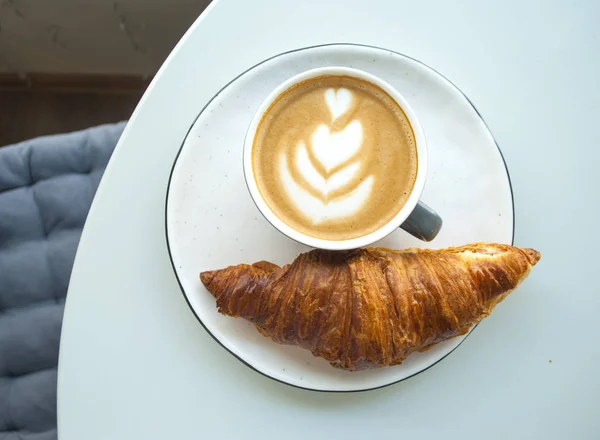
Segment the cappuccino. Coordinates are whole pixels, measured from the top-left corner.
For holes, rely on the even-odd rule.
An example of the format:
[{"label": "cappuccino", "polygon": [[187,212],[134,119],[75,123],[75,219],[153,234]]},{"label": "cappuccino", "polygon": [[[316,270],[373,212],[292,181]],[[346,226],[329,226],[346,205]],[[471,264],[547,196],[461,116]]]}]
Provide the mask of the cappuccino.
[{"label": "cappuccino", "polygon": [[297,84],[281,94],[266,111],[256,130],[252,150],[252,170],[261,196],[275,215],[292,228],[311,237],[327,240],[346,240],[365,236],[379,229],[390,221],[402,208],[411,194],[417,174],[417,152],[413,131],[405,114],[396,101],[377,85],[355,77],[331,75],[313,78]]}]

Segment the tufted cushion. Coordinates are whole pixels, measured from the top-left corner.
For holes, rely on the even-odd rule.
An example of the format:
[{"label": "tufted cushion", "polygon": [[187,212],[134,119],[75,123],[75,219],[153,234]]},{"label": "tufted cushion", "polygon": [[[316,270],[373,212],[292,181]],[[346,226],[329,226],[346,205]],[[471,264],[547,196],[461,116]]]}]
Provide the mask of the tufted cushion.
[{"label": "tufted cushion", "polygon": [[60,333],[65,297],[76,249],[88,210],[105,167],[124,126],[120,124],[102,126],[75,133],[43,137],[0,149],[0,439],[43,440],[56,439],[56,374]]}]

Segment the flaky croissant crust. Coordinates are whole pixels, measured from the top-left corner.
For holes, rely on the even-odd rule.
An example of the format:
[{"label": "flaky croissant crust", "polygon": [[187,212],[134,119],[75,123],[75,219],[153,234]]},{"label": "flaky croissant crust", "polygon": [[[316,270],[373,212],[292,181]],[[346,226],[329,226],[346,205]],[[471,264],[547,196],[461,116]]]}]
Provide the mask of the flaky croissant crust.
[{"label": "flaky croissant crust", "polygon": [[261,333],[279,343],[298,345],[327,360],[335,367],[355,370],[399,364],[414,351],[422,351],[443,340],[466,333],[471,327],[489,314],[498,302],[519,285],[541,257],[538,251],[499,244],[476,243],[466,246],[437,250],[410,249],[401,251],[379,248],[370,248],[339,252],[316,250],[298,256],[293,263],[282,267],[264,261],[249,265],[243,264],[200,274],[201,281],[216,298],[219,312],[234,317],[242,317],[253,323]]}]

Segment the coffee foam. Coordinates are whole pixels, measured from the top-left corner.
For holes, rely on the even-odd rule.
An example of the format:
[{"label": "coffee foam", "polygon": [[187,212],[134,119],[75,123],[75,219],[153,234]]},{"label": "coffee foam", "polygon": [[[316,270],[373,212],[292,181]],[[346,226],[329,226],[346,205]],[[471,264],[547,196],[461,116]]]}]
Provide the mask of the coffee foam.
[{"label": "coffee foam", "polygon": [[293,228],[313,237],[327,239],[349,239],[363,236],[383,226],[398,212],[407,200],[415,181],[417,167],[415,146],[411,128],[403,112],[393,99],[377,86],[362,80],[345,76],[326,76],[305,81],[283,93],[266,113],[258,128],[253,148],[253,169],[261,194],[273,212]]}]

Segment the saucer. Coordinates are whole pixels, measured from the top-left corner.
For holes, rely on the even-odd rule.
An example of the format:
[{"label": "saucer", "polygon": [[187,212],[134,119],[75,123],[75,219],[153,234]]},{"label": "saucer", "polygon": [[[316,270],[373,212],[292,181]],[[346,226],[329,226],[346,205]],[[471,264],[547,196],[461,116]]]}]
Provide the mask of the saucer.
[{"label": "saucer", "polygon": [[248,69],[223,87],[200,112],[182,144],[173,165],[166,198],[166,237],[171,261],[182,291],[193,313],[216,341],[245,364],[263,375],[287,384],[312,390],[346,392],[373,389],[401,381],[425,370],[438,362],[460,345],[467,335],[447,340],[422,353],[414,353],[400,365],[367,371],[351,372],[335,369],[327,362],[298,347],[280,345],[262,336],[249,322],[219,314],[214,299],[198,279],[201,271],[266,260],[281,265],[292,262],[298,254],[310,250],[281,234],[264,219],[252,201],[244,181],[242,162],[242,150],[246,131],[255,112],[268,94],[285,80],[299,73],[316,67],[333,66],[353,67],[378,76],[393,86],[404,96],[419,118],[427,140],[429,160],[426,184],[421,200],[436,210],[444,219],[444,227],[433,242],[423,243],[400,229],[373,245],[397,249],[412,247],[442,248],[481,241],[512,244],[514,217],[512,193],[508,172],[501,153],[485,123],[467,97],[447,79],[423,63],[386,49],[350,44],[333,44],[295,50],[278,55]]}]

